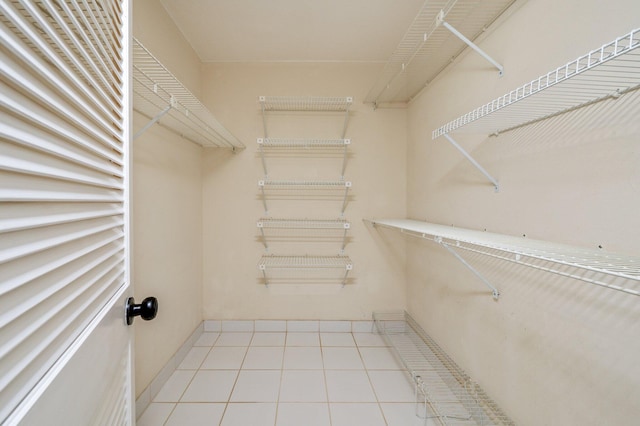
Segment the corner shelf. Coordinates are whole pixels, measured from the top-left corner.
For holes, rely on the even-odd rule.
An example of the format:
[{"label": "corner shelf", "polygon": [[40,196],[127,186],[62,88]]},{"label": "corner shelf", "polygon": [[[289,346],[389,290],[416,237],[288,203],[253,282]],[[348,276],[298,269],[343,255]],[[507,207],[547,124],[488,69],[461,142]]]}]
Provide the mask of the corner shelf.
[{"label": "corner shelf", "polygon": [[440,127],[432,132],[433,139],[443,136],[470,161],[498,188],[498,184],[449,134],[455,131],[465,131],[495,135],[608,99],[615,98],[640,87],[640,27],[608,43],[480,107]]},{"label": "corner shelf", "polygon": [[472,43],[490,25],[516,1],[512,0],[499,0],[487,2],[463,0],[453,1],[426,1],[384,67],[382,73],[367,95],[365,102],[377,106],[396,103],[407,103],[415,96],[469,46],[479,53],[499,69],[501,76],[502,68]]},{"label": "corner shelf", "polygon": [[[596,285],[640,297],[640,257],[611,253],[598,249],[590,249],[525,238],[453,227],[406,219],[375,219],[367,221],[376,226],[382,226],[438,243],[454,254],[459,249],[484,255]],[[494,292],[495,298],[497,290],[483,279]],[[460,261],[465,261],[457,255]]]},{"label": "corner shelf", "polygon": [[297,256],[275,255],[264,255],[257,266],[262,273],[265,284],[268,285],[272,282],[294,282],[309,279],[313,281],[334,281],[339,280],[343,286],[346,284],[349,273],[353,267],[351,260],[348,256]]},{"label": "corner shelf", "polygon": [[154,124],[159,123],[171,131],[198,145],[205,147],[230,148],[234,151],[244,149],[245,145],[229,132],[190,91],[183,86],[135,37],[132,44],[133,56],[133,89],[134,93],[133,104],[133,109],[151,120],[134,135],[134,140]]},{"label": "corner shelf", "polygon": [[453,425],[514,426],[515,424],[480,387],[466,374],[406,312],[373,312],[373,318],[376,329],[400,360],[413,381],[416,395],[416,415],[425,420],[431,420],[440,425]]},{"label": "corner shelf", "polygon": [[326,239],[340,239],[342,242],[340,253],[343,254],[346,245],[347,235],[351,225],[346,219],[308,219],[274,218],[262,218],[257,222],[257,226],[260,230],[264,246],[268,250],[268,240],[271,238],[282,237],[303,236],[308,238],[311,234]]}]

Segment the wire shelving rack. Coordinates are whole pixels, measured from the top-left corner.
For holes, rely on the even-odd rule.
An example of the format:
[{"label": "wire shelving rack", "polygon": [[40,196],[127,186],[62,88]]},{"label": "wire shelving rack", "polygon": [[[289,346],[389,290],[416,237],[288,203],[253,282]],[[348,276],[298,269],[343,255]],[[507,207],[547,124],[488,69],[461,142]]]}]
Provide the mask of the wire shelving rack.
[{"label": "wire shelving rack", "polygon": [[285,239],[299,238],[304,240],[313,239],[317,239],[330,241],[337,239],[342,242],[340,252],[343,255],[347,240],[347,234],[351,225],[347,220],[342,218],[334,219],[326,219],[276,218],[264,217],[257,222],[257,226],[261,233],[262,240],[266,250],[269,250],[268,240],[273,239]]},{"label": "wire shelving rack", "polygon": [[405,103],[411,100],[458,56],[469,46],[473,48],[487,58],[472,42],[505,11],[516,1],[512,0],[480,1],[474,0],[429,0],[425,2],[394,52],[388,60],[379,77],[368,93],[365,102],[378,106],[393,103]]},{"label": "wire shelving rack", "polygon": [[263,275],[264,284],[268,285],[273,282],[296,283],[302,282],[308,280],[314,282],[332,282],[339,281],[343,286],[347,283],[348,276],[353,267],[351,259],[347,256],[342,255],[336,256],[328,256],[264,255],[260,260],[258,266]]},{"label": "wire shelving rack", "polygon": [[[461,250],[480,254],[570,278],[636,296],[640,296],[640,257],[612,253],[597,249],[584,248],[521,237],[517,237],[493,233],[453,227],[406,219],[376,219],[368,221],[376,226],[381,226],[397,230],[403,233],[436,242],[454,254]],[[497,290],[485,280],[486,284],[494,291],[495,298]],[[459,260],[464,261],[458,254]],[[484,279],[476,272],[480,279]]]},{"label": "wire shelving rack", "polygon": [[133,104],[134,110],[151,120],[134,135],[134,140],[154,124],[158,123],[175,133],[194,143],[204,147],[230,148],[234,151],[244,149],[245,145],[227,130],[195,96],[158,60],[134,37],[132,45],[133,55],[133,85],[134,95]]},{"label": "wire shelving rack", "polygon": [[433,139],[443,136],[471,162],[494,186],[498,191],[498,182],[452,138],[451,132],[462,131],[495,135],[527,125],[609,99],[614,99],[640,88],[640,27],[581,56],[576,59],[529,82],[492,101],[481,106],[439,127],[432,132]]},{"label": "wire shelving rack", "polygon": [[440,425],[510,425],[516,425],[497,405],[437,344],[406,312],[374,312],[373,317],[375,327],[400,360],[413,381],[416,397],[416,415],[424,419],[425,426],[429,420]]}]

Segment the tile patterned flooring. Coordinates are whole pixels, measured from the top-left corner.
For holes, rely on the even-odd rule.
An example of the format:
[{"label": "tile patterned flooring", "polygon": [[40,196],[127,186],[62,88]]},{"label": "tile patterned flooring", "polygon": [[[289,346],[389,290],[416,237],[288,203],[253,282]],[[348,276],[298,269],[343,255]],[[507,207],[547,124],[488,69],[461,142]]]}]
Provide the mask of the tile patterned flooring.
[{"label": "tile patterned flooring", "polygon": [[179,425],[267,426],[383,426],[413,426],[424,425],[424,420],[416,417],[413,388],[404,371],[380,336],[373,333],[343,332],[204,332],[184,360],[156,396],[137,422],[138,426]]}]

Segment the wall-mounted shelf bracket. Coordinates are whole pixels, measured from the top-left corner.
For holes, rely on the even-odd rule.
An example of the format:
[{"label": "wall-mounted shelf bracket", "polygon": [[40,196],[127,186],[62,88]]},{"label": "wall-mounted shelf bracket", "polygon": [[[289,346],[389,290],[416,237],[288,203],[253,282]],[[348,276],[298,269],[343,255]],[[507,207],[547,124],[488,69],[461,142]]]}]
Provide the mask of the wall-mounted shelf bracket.
[{"label": "wall-mounted shelf bracket", "polygon": [[499,186],[498,181],[494,178],[463,148],[450,136],[447,134],[443,134],[444,137],[460,152],[494,185],[495,192],[499,192]]},{"label": "wall-mounted shelf bracket", "polygon": [[494,66],[498,69],[499,76],[502,76],[504,74],[504,70],[503,66],[496,61],[474,43],[470,40],[448,23],[444,20],[445,12],[441,10],[437,18],[437,23],[443,26],[466,44]]},{"label": "wall-mounted shelf bracket", "polygon": [[[500,294],[498,290],[486,280],[483,275],[473,267],[452,248],[448,244],[444,243],[442,237],[436,237],[435,241],[448,251],[450,253],[477,277],[492,291],[492,295],[495,300],[498,300]],[[423,238],[427,237],[424,233]]]},{"label": "wall-mounted shelf bracket", "polygon": [[134,134],[133,139],[135,140],[145,132],[157,122],[173,108],[173,102],[168,106],[164,109],[147,123],[144,127]]}]

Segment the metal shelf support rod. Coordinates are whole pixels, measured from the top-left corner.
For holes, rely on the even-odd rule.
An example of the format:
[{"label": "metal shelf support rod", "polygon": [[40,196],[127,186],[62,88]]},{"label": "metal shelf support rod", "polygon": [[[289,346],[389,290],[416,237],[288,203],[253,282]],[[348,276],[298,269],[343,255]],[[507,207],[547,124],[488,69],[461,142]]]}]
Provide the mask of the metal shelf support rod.
[{"label": "metal shelf support rod", "polygon": [[499,186],[498,181],[494,178],[469,154],[450,136],[447,133],[442,135],[460,152],[494,185],[495,192],[499,192]]},{"label": "metal shelf support rod", "polygon": [[492,290],[493,299],[498,300],[499,296],[499,291],[493,286],[472,266],[464,259],[454,250],[445,243],[438,237],[435,241],[439,244],[455,257],[468,269],[482,281],[488,288]]},{"label": "metal shelf support rod", "polygon": [[266,200],[266,196],[264,188],[264,181],[259,181],[259,183],[258,183],[261,190],[263,204],[265,212],[265,215],[268,215],[268,209]]},{"label": "metal shelf support rod", "polygon": [[348,147],[350,144],[350,139],[344,139],[344,135],[343,134],[344,152],[343,161],[341,173],[341,180],[345,180],[344,179],[346,168],[347,161]]},{"label": "metal shelf support rod", "polygon": [[504,73],[504,69],[502,65],[497,62],[470,40],[448,23],[444,19],[444,13],[445,12],[441,11],[438,17],[438,22],[446,28],[466,44],[474,50],[495,67],[499,70],[499,76],[502,76]]},{"label": "metal shelf support rod", "polygon": [[258,138],[257,141],[260,153],[261,160],[265,177],[265,179],[268,179],[268,173],[264,154],[264,150],[263,145],[264,139],[262,138]]},{"label": "metal shelf support rod", "polygon": [[345,190],[343,202],[341,212],[341,218],[342,216],[343,218],[346,207],[348,198],[348,192],[351,186],[351,182],[345,182]]},{"label": "metal shelf support rod", "polygon": [[173,105],[169,105],[157,115],[147,123],[144,127],[134,134],[133,138],[134,140],[136,139],[157,122],[173,108]]}]

